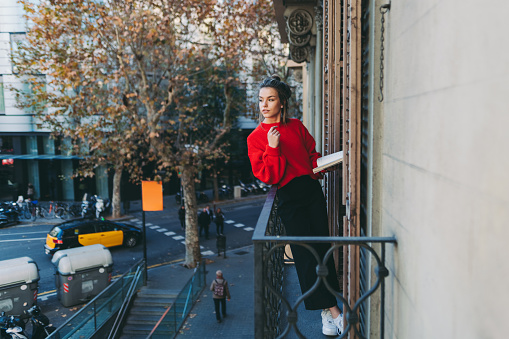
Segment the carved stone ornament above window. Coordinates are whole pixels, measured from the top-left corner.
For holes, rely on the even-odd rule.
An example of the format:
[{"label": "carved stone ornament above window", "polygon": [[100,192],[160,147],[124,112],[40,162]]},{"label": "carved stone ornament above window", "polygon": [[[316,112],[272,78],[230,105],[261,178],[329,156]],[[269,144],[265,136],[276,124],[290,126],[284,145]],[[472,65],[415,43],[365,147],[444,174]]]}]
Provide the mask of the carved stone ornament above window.
[{"label": "carved stone ornament above window", "polygon": [[297,9],[292,12],[288,18],[287,25],[289,30],[291,34],[299,35],[303,35],[307,33],[311,30],[313,22],[313,18],[309,12],[303,9]]},{"label": "carved stone ornament above window", "polygon": [[290,55],[291,59],[297,63],[298,63],[305,62],[303,61],[309,62],[310,50],[309,46],[301,47],[290,45]]},{"label": "carved stone ornament above window", "polygon": [[311,38],[311,34],[301,35],[297,35],[290,33],[289,32],[288,37],[289,41],[291,45],[295,46],[300,47],[304,46],[308,44]]}]

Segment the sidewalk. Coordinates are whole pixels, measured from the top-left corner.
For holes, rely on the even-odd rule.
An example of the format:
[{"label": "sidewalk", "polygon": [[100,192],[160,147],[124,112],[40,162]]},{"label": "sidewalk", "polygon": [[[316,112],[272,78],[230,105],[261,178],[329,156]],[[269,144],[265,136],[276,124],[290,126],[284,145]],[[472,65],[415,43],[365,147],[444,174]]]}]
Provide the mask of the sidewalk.
[{"label": "sidewalk", "polygon": [[[190,313],[176,338],[203,338],[220,338],[250,339],[254,338],[254,247],[250,246],[234,249],[226,252],[226,257],[216,255],[203,257],[206,262],[206,286],[198,300],[192,308]],[[180,263],[151,268],[148,272],[148,286],[155,288],[179,289],[183,287],[191,277],[194,271],[183,267]],[[231,302],[226,302],[227,316],[221,323],[217,323],[215,315],[212,293],[209,289],[218,269],[222,270],[225,278],[229,283],[231,298]],[[267,195],[254,195],[237,199],[201,204],[200,207],[207,205],[219,207],[225,207],[229,205],[239,205],[251,203],[255,200],[264,200]],[[164,196],[164,208],[178,207],[173,196]],[[131,212],[141,211],[141,201],[132,201],[131,206]]]},{"label": "sidewalk", "polygon": [[[206,286],[191,311],[180,331],[176,337],[203,338],[214,338],[218,337],[239,339],[246,338],[255,338],[254,333],[254,245],[233,249],[226,252],[226,257],[214,255],[202,257],[206,260]],[[192,276],[194,270],[183,267],[180,262],[149,268],[147,286],[156,289],[182,289]],[[228,316],[220,323],[216,321],[212,293],[209,289],[210,285],[215,277],[215,273],[218,269],[222,270],[225,278],[229,282],[231,297],[231,301],[226,303],[227,312]],[[321,322],[320,311],[305,311],[302,303],[298,308],[299,319],[298,324],[299,331],[307,338],[329,338],[321,335]],[[293,265],[285,267],[285,297],[291,304],[295,303],[297,298],[301,295],[297,277]],[[266,195],[255,195],[238,199],[215,202],[216,206],[238,205],[248,204],[256,200],[264,200]],[[165,211],[150,213],[167,213],[167,209],[178,208],[173,196],[166,196],[163,198]],[[141,201],[131,201],[131,212],[141,212]],[[67,309],[60,307],[57,313],[64,313],[70,317],[78,308]],[[285,325],[286,309],[283,307],[280,321]],[[292,328],[286,338],[299,338]],[[214,202],[210,202],[209,205],[213,206]],[[131,216],[123,216],[127,218]]]},{"label": "sidewalk", "polygon": [[[253,274],[254,270],[253,255],[253,245],[225,252],[227,258],[216,256],[203,257],[206,261],[206,286],[199,299],[193,307],[177,337],[200,338],[254,338],[254,316],[253,312],[254,298]],[[185,268],[178,264],[174,264],[153,268],[148,271],[148,285],[155,288],[162,287],[161,281],[173,281],[177,284],[184,285],[192,275],[193,270]],[[231,301],[226,303],[227,316],[221,323],[217,323],[214,311],[214,304],[212,298],[212,293],[209,289],[211,283],[215,277],[215,273],[218,269],[222,270],[225,278],[229,282]],[[165,284],[165,288],[173,288]]]}]

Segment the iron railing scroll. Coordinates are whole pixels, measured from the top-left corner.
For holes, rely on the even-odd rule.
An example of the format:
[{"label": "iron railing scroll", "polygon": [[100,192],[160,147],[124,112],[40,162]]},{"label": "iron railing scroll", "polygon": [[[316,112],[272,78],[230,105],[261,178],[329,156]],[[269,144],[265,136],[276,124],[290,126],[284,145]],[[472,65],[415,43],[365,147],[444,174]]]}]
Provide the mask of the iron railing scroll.
[{"label": "iron railing scroll", "polygon": [[[297,310],[300,304],[314,292],[322,282],[343,306],[345,325],[343,333],[337,338],[346,338],[349,332],[354,333],[359,338],[366,338],[361,331],[363,318],[359,317],[360,308],[378,289],[380,293],[380,338],[384,338],[384,302],[385,296],[384,279],[388,276],[389,272],[385,265],[386,244],[396,244],[396,239],[392,237],[307,237],[285,236],[284,227],[277,214],[277,199],[276,190],[274,186],[269,193],[261,213],[253,236],[255,260],[254,264],[255,288],[255,338],[283,338],[293,331],[300,338],[306,338],[297,325],[299,316]],[[328,273],[326,262],[342,246],[357,246],[370,255],[374,275],[370,286],[351,306],[339,291],[335,291],[326,280]],[[284,262],[285,247],[288,243],[294,246],[301,246],[310,251],[317,261],[317,279],[313,286],[299,297],[291,301],[285,298],[285,289],[284,272],[286,268]],[[332,245],[322,260],[310,244],[327,243]]]}]

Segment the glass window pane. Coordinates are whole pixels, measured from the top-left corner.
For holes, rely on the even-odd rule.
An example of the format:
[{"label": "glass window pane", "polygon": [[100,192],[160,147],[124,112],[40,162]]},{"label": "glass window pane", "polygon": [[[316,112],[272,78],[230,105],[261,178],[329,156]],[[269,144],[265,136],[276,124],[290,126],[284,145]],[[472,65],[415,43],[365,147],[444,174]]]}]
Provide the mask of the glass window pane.
[{"label": "glass window pane", "polygon": [[3,76],[0,76],[0,114],[5,113],[5,106],[4,95],[4,91]]}]

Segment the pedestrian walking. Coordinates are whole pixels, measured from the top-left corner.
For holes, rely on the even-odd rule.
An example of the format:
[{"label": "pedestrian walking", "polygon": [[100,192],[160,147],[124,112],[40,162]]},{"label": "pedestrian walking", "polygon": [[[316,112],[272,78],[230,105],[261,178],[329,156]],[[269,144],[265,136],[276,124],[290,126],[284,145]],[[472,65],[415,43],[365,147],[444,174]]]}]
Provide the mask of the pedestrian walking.
[{"label": "pedestrian walking", "polygon": [[209,216],[210,220],[211,223],[214,219],[214,213],[212,209],[211,209],[209,205],[208,205],[205,207]]},{"label": "pedestrian walking", "polygon": [[216,227],[216,231],[217,235],[223,235],[224,233],[224,224],[225,216],[221,209],[222,208],[217,208],[215,214],[214,223],[215,221]]},{"label": "pedestrian walking", "polygon": [[206,208],[204,208],[198,217],[199,230],[199,234],[200,238],[202,236],[202,232],[204,232],[205,236],[205,237],[208,241],[209,237],[209,226],[211,222],[211,219],[209,214]]},{"label": "pedestrian walking", "polygon": [[183,205],[181,205],[180,209],[178,211],[178,215],[182,230],[185,230],[185,206]]},{"label": "pedestrian walking", "polygon": [[[324,176],[320,173],[314,174],[313,169],[321,155],[315,149],[315,140],[300,120],[288,118],[288,101],[291,96],[291,88],[276,75],[264,80],[260,85],[259,96],[260,123],[247,139],[248,153],[254,175],[263,182],[277,187],[278,205],[278,214],[283,222],[287,235],[292,236],[329,236],[329,231],[326,203],[319,180]],[[322,310],[322,333],[335,336],[343,332],[343,317],[334,295],[327,288],[321,280],[316,289],[303,301],[307,310]],[[291,245],[292,252],[302,293],[309,291],[317,281],[316,267],[318,263],[312,253],[302,246]],[[326,263],[328,271],[327,282],[336,291],[340,290],[332,255]],[[308,244],[318,253],[321,263],[331,244],[314,244]]]},{"label": "pedestrian walking", "polygon": [[35,193],[35,189],[32,183],[28,183],[27,188],[27,199],[32,200],[30,201],[34,200]]},{"label": "pedestrian walking", "polygon": [[221,270],[216,270],[216,277],[210,286],[210,290],[213,291],[213,297],[214,303],[217,322],[220,323],[222,322],[221,317],[226,318],[227,314],[226,309],[226,300],[230,301],[231,298],[228,283],[224,278]]}]

